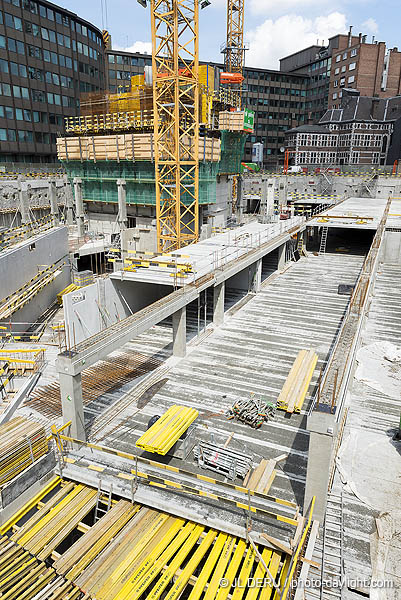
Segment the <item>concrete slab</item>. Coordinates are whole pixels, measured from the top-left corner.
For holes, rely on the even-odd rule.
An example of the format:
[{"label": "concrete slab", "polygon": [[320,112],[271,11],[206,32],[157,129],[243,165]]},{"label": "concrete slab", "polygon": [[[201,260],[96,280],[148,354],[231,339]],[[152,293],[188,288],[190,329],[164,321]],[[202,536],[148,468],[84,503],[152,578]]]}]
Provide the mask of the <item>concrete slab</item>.
[{"label": "concrete slab", "polygon": [[377,229],[379,223],[383,215],[385,207],[387,202],[387,198],[379,198],[351,197],[346,200],[337,206],[332,207],[325,211],[317,218],[308,221],[308,225],[322,227],[328,227],[362,229]]}]

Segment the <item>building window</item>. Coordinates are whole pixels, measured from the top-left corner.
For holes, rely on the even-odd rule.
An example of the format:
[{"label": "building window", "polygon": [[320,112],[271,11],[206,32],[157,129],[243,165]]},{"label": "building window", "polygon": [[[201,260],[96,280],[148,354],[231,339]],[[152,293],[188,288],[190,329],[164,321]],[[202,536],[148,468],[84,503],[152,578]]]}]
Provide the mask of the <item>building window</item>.
[{"label": "building window", "polygon": [[351,57],[357,56],[357,49],[355,48],[356,49],[352,49],[351,52]]},{"label": "building window", "polygon": [[349,69],[350,71],[355,70],[356,66],[356,65],[355,61],[354,63],[350,63],[349,65]]},{"label": "building window", "polygon": [[337,55],[336,57],[336,61],[337,63],[340,62],[341,58],[341,55]]},{"label": "building window", "polygon": [[346,60],[347,58],[347,52],[343,53],[343,57],[342,55],[343,60]]},{"label": "building window", "polygon": [[7,134],[6,129],[0,129],[0,141],[7,141]]},{"label": "building window", "polygon": [[341,71],[343,74],[346,70],[346,65],[343,65],[341,69]]},{"label": "building window", "polygon": [[354,83],[355,79],[355,76],[351,76],[349,77],[348,78],[348,82],[349,84]]},{"label": "building window", "polygon": [[338,75],[340,71],[339,67],[338,69],[337,67],[334,72],[335,75]]},{"label": "building window", "polygon": [[333,93],[333,97],[332,95],[333,100],[336,100],[337,98],[337,93]]},{"label": "building window", "polygon": [[346,85],[345,84],[345,78],[341,78],[340,81],[340,86]]},{"label": "building window", "polygon": [[338,87],[338,80],[335,80],[333,83],[333,85],[334,87]]}]

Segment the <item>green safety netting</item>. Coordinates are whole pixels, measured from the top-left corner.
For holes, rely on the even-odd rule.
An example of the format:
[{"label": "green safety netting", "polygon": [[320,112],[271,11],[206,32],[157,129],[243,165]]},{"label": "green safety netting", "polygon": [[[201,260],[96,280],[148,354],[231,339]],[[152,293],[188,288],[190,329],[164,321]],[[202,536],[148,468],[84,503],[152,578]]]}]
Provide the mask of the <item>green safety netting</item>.
[{"label": "green safety netting", "polygon": [[241,172],[241,161],[243,160],[245,143],[247,137],[247,133],[241,132],[232,132],[223,130],[221,133],[221,159],[219,165],[219,174],[237,174]]},{"label": "green safety netting", "polygon": [[[123,161],[105,161],[91,162],[69,161],[63,163],[69,178],[80,177],[83,183],[83,198],[88,201],[107,202],[118,202],[117,179],[126,179],[126,196],[128,204],[149,205],[155,205],[156,201],[155,190],[155,174],[154,163],[142,161],[135,162]],[[216,202],[216,177],[219,172],[219,163],[201,162],[199,178],[199,204],[208,204]],[[185,203],[185,197],[181,200]]]}]

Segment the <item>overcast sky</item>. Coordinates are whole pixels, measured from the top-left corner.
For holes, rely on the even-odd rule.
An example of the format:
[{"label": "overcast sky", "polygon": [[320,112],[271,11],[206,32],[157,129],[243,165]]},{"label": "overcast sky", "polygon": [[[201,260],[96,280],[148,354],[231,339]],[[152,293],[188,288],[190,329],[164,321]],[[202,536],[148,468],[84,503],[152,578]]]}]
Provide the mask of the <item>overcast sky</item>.
[{"label": "overcast sky", "polygon": [[[390,48],[397,46],[401,48],[401,32],[399,26],[401,14],[401,0],[245,0],[246,13],[245,20],[245,39],[251,44],[246,59],[247,66],[277,69],[279,58],[322,40],[326,43],[329,37],[338,33],[346,33],[351,24],[355,35],[361,32],[367,35],[370,42],[373,34],[378,41],[386,41]],[[106,24],[112,36],[113,48],[151,52],[150,39],[150,20],[149,7],[146,11],[134,0],[62,0],[59,4],[97,25],[101,30]],[[200,59],[221,61],[220,44],[225,40],[226,30],[226,0],[211,0],[211,5],[200,12]],[[107,24],[104,8],[107,2]]]}]

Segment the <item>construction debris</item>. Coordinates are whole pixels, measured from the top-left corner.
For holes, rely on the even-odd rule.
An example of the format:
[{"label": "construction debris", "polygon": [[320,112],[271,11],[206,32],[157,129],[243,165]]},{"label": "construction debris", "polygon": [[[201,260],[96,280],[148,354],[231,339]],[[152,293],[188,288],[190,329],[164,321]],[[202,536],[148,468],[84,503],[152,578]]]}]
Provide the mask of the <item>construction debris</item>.
[{"label": "construction debris", "polygon": [[273,420],[275,416],[276,406],[271,402],[260,399],[258,400],[253,397],[235,401],[231,408],[226,414],[227,418],[230,420],[234,418],[258,430],[263,424],[269,420]]},{"label": "construction debris", "polygon": [[223,446],[216,446],[215,444],[206,442],[200,442],[194,449],[194,456],[197,461],[199,467],[215,471],[222,474],[233,481],[237,477],[244,478],[252,466],[252,457],[246,455],[242,452],[227,448]]}]

